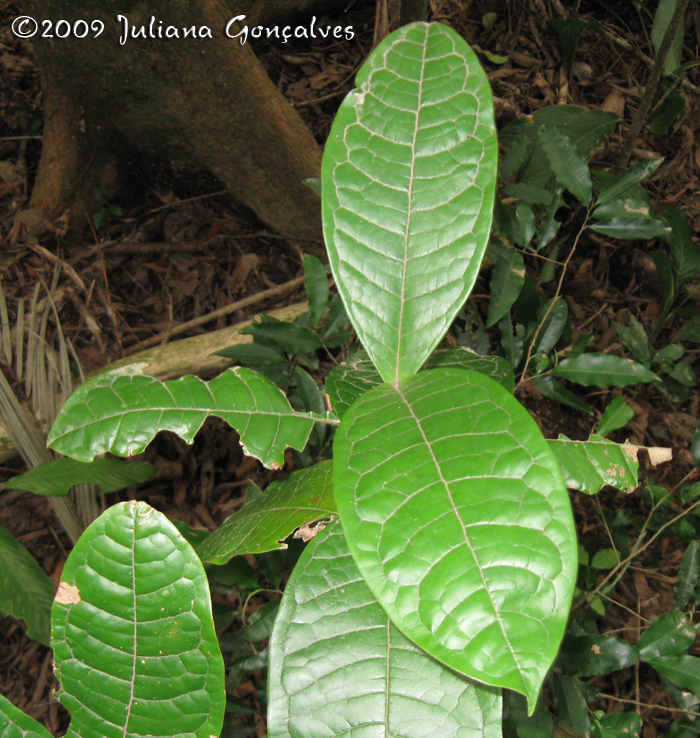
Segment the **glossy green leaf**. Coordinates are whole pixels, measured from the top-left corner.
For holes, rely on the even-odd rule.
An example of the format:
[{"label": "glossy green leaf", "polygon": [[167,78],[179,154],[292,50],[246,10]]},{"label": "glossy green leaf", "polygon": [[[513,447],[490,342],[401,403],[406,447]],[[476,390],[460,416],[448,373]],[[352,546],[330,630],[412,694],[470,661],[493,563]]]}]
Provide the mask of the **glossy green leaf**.
[{"label": "glossy green leaf", "polygon": [[316,415],[294,413],[284,394],[268,379],[245,368],[230,369],[208,383],[192,376],[165,382],[137,373],[140,367],[132,365],[99,376],[79,388],[64,405],[49,435],[48,444],[57,451],[82,461],[90,461],[98,454],[109,452],[124,456],[141,453],[160,430],[171,430],[190,444],[207,417],[212,415],[222,418],[239,432],[245,453],[260,459],[264,465],[273,468],[283,466],[285,447],[303,449],[311,431]]},{"label": "glossy green leaf", "polygon": [[283,349],[293,354],[306,353],[312,353],[323,347],[318,335],[309,327],[295,323],[268,320],[260,322],[254,322],[240,331],[241,334],[250,335],[267,342],[273,342]]},{"label": "glossy green leaf", "polygon": [[542,126],[552,126],[565,135],[575,146],[581,156],[587,161],[593,151],[602,141],[604,136],[613,130],[619,119],[615,114],[599,110],[588,110],[581,107],[569,105],[546,106],[532,115],[509,124],[499,135],[499,141],[506,149],[507,157],[513,144],[523,148],[527,154],[524,164],[520,166],[519,181],[543,188],[547,188],[553,185],[554,174],[538,136],[538,132]]},{"label": "glossy green leaf", "polygon": [[29,551],[4,526],[0,526],[0,613],[23,619],[27,627],[27,635],[49,646],[51,609],[56,589]]},{"label": "glossy green leaf", "polygon": [[321,519],[333,517],[336,511],[332,479],[332,462],[324,461],[314,466],[294,472],[282,481],[274,482],[257,498],[246,503],[240,511],[233,514],[197,548],[197,553],[205,562],[224,563],[234,556],[246,553],[261,553],[287,547],[281,542],[297,528]]},{"label": "glossy green leaf", "polygon": [[700,579],[700,540],[696,539],[689,543],[684,552],[678,575],[678,580],[674,589],[673,602],[674,606],[678,608],[682,608],[686,606],[694,596]]},{"label": "glossy green leaf", "polygon": [[642,216],[629,215],[631,216],[618,216],[602,220],[588,226],[592,230],[614,238],[623,239],[651,239],[668,235],[670,229],[665,223],[659,220]]},{"label": "glossy green leaf", "polygon": [[652,667],[672,681],[676,685],[685,689],[689,690],[700,697],[700,658],[689,655],[676,655],[649,659],[648,662]]},{"label": "glossy green leaf", "polygon": [[656,618],[642,634],[636,646],[641,658],[647,661],[651,659],[676,655],[684,651],[693,644],[697,635],[693,626],[689,623],[685,614],[678,610],[672,610]]},{"label": "glossy green leaf", "polygon": [[596,494],[605,486],[611,486],[628,493],[634,490],[638,484],[638,464],[635,447],[629,447],[626,452],[625,445],[620,445],[596,435],[592,435],[588,441],[573,441],[560,434],[558,439],[548,440],[547,442],[558,463],[567,487],[589,494]]},{"label": "glossy green leaf", "polygon": [[0,738],[53,738],[47,729],[37,721],[13,705],[7,698],[0,694]]},{"label": "glossy green leaf", "polygon": [[222,356],[245,366],[267,366],[285,362],[285,355],[281,349],[256,343],[250,343],[231,346],[214,352],[214,355]]},{"label": "glossy green leaf", "polygon": [[52,613],[52,636],[57,678],[62,686],[57,698],[73,715],[67,738],[172,738],[209,738],[220,734],[225,703],[223,662],[212,619],[210,596],[206,576],[199,558],[166,517],[142,502],[133,501],[116,504],[99,517],[84,533],[67,559]]},{"label": "glossy green leaf", "polygon": [[663,216],[671,227],[671,232],[664,237],[671,251],[675,274],[680,286],[684,285],[692,279],[700,274],[700,248],[693,240],[687,214],[668,205],[663,211]]},{"label": "glossy green leaf", "polygon": [[648,221],[653,220],[653,215],[650,204],[643,199],[635,195],[630,194],[616,198],[607,203],[596,208],[592,216],[601,221],[616,217],[623,218],[631,217],[643,221]]},{"label": "glossy green leaf", "polygon": [[366,582],[396,625],[415,643],[456,670],[492,685],[512,688],[526,695],[533,708],[541,685],[557,651],[567,617],[576,573],[576,539],[567,492],[556,462],[532,417],[505,389],[481,374],[456,370],[432,370],[406,380],[398,388],[384,384],[363,395],[345,415],[336,436],[334,455],[334,484],[338,508],[351,552]]},{"label": "glossy green leaf", "polygon": [[658,376],[643,365],[624,358],[606,354],[594,353],[584,353],[563,360],[552,370],[553,374],[585,386],[596,386],[605,387],[609,386],[624,387],[639,383],[658,381]]},{"label": "glossy green leaf", "polygon": [[510,309],[517,299],[525,281],[525,267],[523,258],[520,252],[512,248],[504,251],[497,260],[490,280],[490,300],[486,328],[495,325]]},{"label": "glossy green leaf", "polygon": [[319,259],[315,256],[310,254],[305,254],[303,263],[305,286],[309,307],[310,318],[312,327],[317,328],[326,308],[329,296],[329,283],[325,268]]},{"label": "glossy green leaf", "polygon": [[268,738],[329,738],[340,736],[410,738],[500,738],[501,698],[498,690],[475,684],[451,671],[419,649],[395,627],[369,591],[349,553],[339,523],[320,534],[305,550],[286,588],[270,643]]},{"label": "glossy green leaf", "polygon": [[536,342],[534,350],[534,354],[541,353],[547,354],[554,348],[567,324],[568,318],[568,306],[565,300],[561,297],[556,297],[548,301],[541,310],[542,322]]},{"label": "glossy green leaf", "polygon": [[[382,384],[381,377],[365,352],[359,349],[347,361],[331,370],[326,381],[326,389],[335,412],[341,418],[352,403],[371,388]],[[507,361],[500,357],[492,356],[482,357],[463,347],[435,351],[427,361],[424,369],[451,368],[475,371],[490,377],[512,393],[515,385],[514,374]]]},{"label": "glossy green leaf", "polygon": [[68,458],[58,458],[34,467],[27,472],[12,478],[4,485],[4,489],[18,489],[42,495],[53,496],[66,496],[73,485],[85,483],[98,485],[103,494],[114,492],[134,484],[138,484],[148,480],[157,472],[157,467],[147,462],[127,462],[117,459],[101,458],[88,462],[83,462]]},{"label": "glossy green leaf", "polygon": [[385,381],[395,381],[418,371],[449,327],[475,283],[490,233],[498,156],[491,90],[479,62],[464,40],[443,24],[412,23],[391,34],[373,51],[356,76],[357,89],[348,94],[341,105],[326,144],[322,167],[324,233],[334,278],[359,337]]},{"label": "glossy green leaf", "polygon": [[625,426],[634,416],[634,411],[627,403],[622,395],[618,395],[610,402],[601,418],[596,434],[602,437],[616,430]]},{"label": "glossy green leaf", "polygon": [[303,181],[306,185],[316,193],[320,197],[322,193],[321,181],[321,177],[315,177],[313,178],[308,178]]},{"label": "glossy green leaf", "polygon": [[[552,685],[552,690],[557,708],[557,722],[555,729],[569,735],[573,738],[583,738],[589,735],[590,727],[590,713],[583,690],[584,686],[580,679],[570,675],[554,672],[551,677]],[[573,729],[564,732],[564,727]]]},{"label": "glossy green leaf", "polygon": [[663,161],[663,157],[641,161],[633,166],[622,175],[603,187],[600,192],[597,198],[596,203],[598,207],[602,206],[624,194],[634,187],[642,182],[654,173]]},{"label": "glossy green leaf", "polygon": [[589,414],[593,414],[593,409],[585,402],[576,395],[564,387],[552,377],[547,375],[534,377],[533,381],[544,397],[562,403],[579,411]]},{"label": "glossy green leaf", "polygon": [[250,616],[250,622],[241,629],[241,635],[254,643],[263,641],[270,635],[281,601],[278,599],[266,603]]},{"label": "glossy green leaf", "polygon": [[541,145],[558,182],[578,199],[584,206],[588,207],[592,200],[592,184],[590,172],[585,159],[566,135],[553,126],[543,125],[538,132]]},{"label": "glossy green leaf", "polygon": [[591,735],[595,738],[633,738],[638,737],[643,725],[642,716],[634,712],[621,712],[609,715],[602,718],[592,726]]},{"label": "glossy green leaf", "polygon": [[604,674],[636,664],[639,660],[639,655],[633,646],[626,642],[614,637],[598,635],[590,635],[578,636],[567,635],[563,641],[561,651],[557,661],[557,669],[563,670],[564,674],[574,674],[585,677]]}]

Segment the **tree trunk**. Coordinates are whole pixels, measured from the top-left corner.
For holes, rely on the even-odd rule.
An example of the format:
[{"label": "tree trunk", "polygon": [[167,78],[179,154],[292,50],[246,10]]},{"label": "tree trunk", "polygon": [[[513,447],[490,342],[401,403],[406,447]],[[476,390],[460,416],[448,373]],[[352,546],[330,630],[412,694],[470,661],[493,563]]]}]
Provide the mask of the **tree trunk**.
[{"label": "tree trunk", "polygon": [[[196,3],[171,3],[166,0],[114,0],[106,13],[102,0],[83,0],[78,8],[72,0],[23,0],[24,11],[37,19],[52,20],[55,36],[59,19],[104,22],[104,30],[98,37],[72,38],[34,39],[46,96],[44,146],[31,204],[55,219],[69,208],[73,222],[83,219],[99,207],[92,193],[99,184],[116,199],[118,188],[140,157],[162,157],[176,165],[212,172],[240,203],[251,209],[263,222],[276,231],[301,238],[321,238],[319,199],[301,182],[320,173],[321,150],[296,111],[278,91],[248,45],[227,37],[223,31],[234,16],[247,15],[245,23],[284,24],[279,2],[263,3],[246,0],[201,0]],[[123,38],[126,24],[116,16],[127,17],[129,32],[143,28],[146,38]],[[313,0],[299,0],[284,3],[286,9],[305,10]],[[165,38],[168,27],[177,29],[180,38]],[[184,30],[194,28],[196,37],[183,38]],[[266,17],[269,10],[281,15]]]}]

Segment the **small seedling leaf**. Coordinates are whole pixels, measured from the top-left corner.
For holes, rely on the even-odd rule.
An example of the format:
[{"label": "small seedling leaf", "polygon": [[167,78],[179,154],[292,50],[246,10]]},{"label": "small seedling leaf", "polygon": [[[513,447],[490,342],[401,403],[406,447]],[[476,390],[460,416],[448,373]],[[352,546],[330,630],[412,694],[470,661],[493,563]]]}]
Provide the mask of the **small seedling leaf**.
[{"label": "small seedling leaf", "polygon": [[552,126],[544,125],[538,132],[542,146],[558,182],[578,199],[584,206],[588,207],[592,200],[592,183],[589,169],[585,160],[576,147],[567,136]]},{"label": "small seedling leaf", "polygon": [[634,416],[634,411],[627,403],[622,395],[618,395],[608,405],[601,419],[595,435],[604,436],[626,425]]},{"label": "small seedling leaf", "polygon": [[612,355],[595,353],[584,353],[563,360],[552,370],[553,374],[585,386],[594,386],[605,387],[609,386],[624,387],[639,383],[659,381],[659,377],[646,367],[633,361]]}]

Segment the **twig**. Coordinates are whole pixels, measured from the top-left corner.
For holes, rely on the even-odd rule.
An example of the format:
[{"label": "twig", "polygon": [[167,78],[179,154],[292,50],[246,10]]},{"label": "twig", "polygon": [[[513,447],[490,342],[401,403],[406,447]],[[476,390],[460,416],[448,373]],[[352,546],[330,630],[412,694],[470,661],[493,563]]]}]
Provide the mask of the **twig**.
[{"label": "twig", "polygon": [[200,326],[218,318],[228,315],[236,311],[274,297],[278,297],[304,284],[304,276],[294,279],[275,287],[244,298],[219,309],[176,326],[169,330],[131,346],[124,352],[128,356],[155,345],[167,342],[170,338]]},{"label": "twig", "polygon": [[628,167],[632,149],[646,121],[654,99],[669,49],[684,17],[689,0],[678,0],[675,11],[667,28],[649,76],[643,97],[638,110],[635,116],[624,143],[623,153],[621,157],[621,166]]},{"label": "twig", "polygon": [[554,296],[548,309],[539,324],[530,343],[522,375],[516,387],[516,389],[522,385],[526,378],[529,364],[532,358],[532,354],[540,332],[560,295],[568,266],[576,250],[578,242],[588,223],[592,207],[589,209],[585,219],[575,238],[573,245],[563,265],[562,271]]},{"label": "twig", "polygon": [[76,272],[71,265],[45,248],[37,244],[29,243],[30,248],[36,253],[42,256],[55,265],[59,265],[60,267],[84,295],[88,293],[87,287],[80,276]]},{"label": "twig", "polygon": [[636,705],[638,707],[642,707],[650,709],[658,709],[673,712],[678,712],[693,716],[700,716],[700,713],[690,711],[685,709],[669,707],[663,705],[644,703],[637,700],[627,699],[604,693],[598,693],[598,698],[604,699],[608,699],[623,703]]}]

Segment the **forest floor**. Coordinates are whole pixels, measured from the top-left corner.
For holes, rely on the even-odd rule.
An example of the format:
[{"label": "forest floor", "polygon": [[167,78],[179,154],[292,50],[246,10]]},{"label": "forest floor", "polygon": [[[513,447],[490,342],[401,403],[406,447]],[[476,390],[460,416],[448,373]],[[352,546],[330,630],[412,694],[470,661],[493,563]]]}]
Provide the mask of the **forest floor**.
[{"label": "forest floor", "polygon": [[[0,0],[0,243],[0,278],[12,326],[17,322],[20,299],[28,305],[37,288],[41,300],[51,284],[56,313],[86,373],[137,351],[146,342],[165,343],[174,327],[301,276],[301,263],[285,242],[231,206],[224,193],[200,181],[155,181],[146,202],[125,212],[113,211],[106,223],[77,239],[58,224],[37,224],[37,214],[26,209],[41,151],[42,95],[31,46],[13,37],[8,24],[19,11],[11,1]],[[582,2],[430,0],[431,18],[448,23],[469,41],[497,56],[480,56],[495,92],[498,127],[550,105],[572,104],[615,112],[622,122],[594,156],[596,168],[613,169],[625,134],[637,110],[654,51],[646,40],[652,17],[636,11],[632,0]],[[241,453],[234,434],[217,421],[206,424],[192,447],[171,436],[159,437],[142,457],[160,467],[156,478],[109,499],[139,498],[191,526],[213,529],[240,506],[248,478],[264,487],[273,476]],[[628,357],[613,325],[635,316],[648,328],[659,314],[662,295],[651,252],[660,245],[653,241],[618,241],[586,231],[570,261],[562,291],[569,305],[572,336],[592,332],[594,350]],[[340,101],[352,87],[354,75],[374,43],[376,21],[375,2],[349,3],[357,38],[331,44],[304,41],[256,48],[276,84],[301,114],[321,144],[325,139]],[[673,402],[649,384],[623,389],[576,389],[598,413],[620,392],[635,411],[635,418],[612,437],[615,441],[674,448],[674,462],[642,473],[643,480],[673,491],[669,515],[681,512],[679,485],[697,481],[691,447],[700,397],[695,387],[688,402]],[[687,102],[664,129],[645,126],[633,150],[632,162],[660,156],[666,160],[645,185],[657,209],[670,203],[687,214],[693,233],[700,232],[700,96],[700,71],[688,71],[689,86],[676,88]],[[621,580],[601,630],[635,642],[642,624],[671,609],[673,587],[686,542],[672,534],[659,537]],[[59,735],[66,729],[66,713],[50,694],[55,687],[50,650],[26,636],[22,622],[0,617],[0,692]],[[590,679],[603,695],[593,706],[607,713],[636,708],[644,718],[644,738],[662,737],[680,712],[656,674],[641,666]],[[56,584],[71,545],[46,500],[24,493],[0,491],[0,521],[29,549]],[[580,537],[607,539],[604,511],[626,511],[645,518],[652,505],[642,485],[630,495],[608,489],[594,497],[572,494]],[[532,385],[525,384],[517,394],[549,437],[587,438],[595,419],[543,397]],[[600,23],[583,31],[569,75],[547,19],[561,17],[561,5],[577,7],[577,17]],[[263,301],[192,329],[177,338],[230,326],[258,313],[305,299],[302,286],[278,299]],[[696,7],[686,33],[686,58],[699,58],[700,20]],[[27,400],[16,364],[0,363],[23,402]],[[16,457],[0,466],[0,482],[26,468]],[[561,228],[574,234],[582,214],[573,206]],[[678,318],[660,333],[660,346],[671,342],[682,322]],[[527,272],[537,281],[543,262],[528,255]],[[686,344],[694,373],[698,374],[697,343]],[[254,677],[238,694],[254,700]],[[482,277],[474,294],[488,295],[488,281]],[[496,13],[488,30],[483,21],[486,13]],[[238,619],[227,628],[241,628]]]}]

